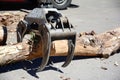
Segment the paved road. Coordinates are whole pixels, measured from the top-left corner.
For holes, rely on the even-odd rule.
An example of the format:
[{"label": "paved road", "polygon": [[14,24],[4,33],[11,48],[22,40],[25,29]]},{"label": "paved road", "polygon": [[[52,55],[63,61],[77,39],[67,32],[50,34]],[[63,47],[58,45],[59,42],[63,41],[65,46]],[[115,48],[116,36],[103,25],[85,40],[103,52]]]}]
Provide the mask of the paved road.
[{"label": "paved road", "polygon": [[[0,80],[120,80],[120,58],[120,54],[116,54],[107,59],[91,58],[87,58],[79,57],[75,58],[69,66],[65,68],[60,67],[63,63],[61,57],[57,57],[62,61],[55,61],[58,62],[54,64],[54,67],[47,67],[44,71],[40,72],[35,72],[35,70],[30,70],[32,68],[30,67],[34,67],[39,65],[39,59],[38,61],[34,61],[34,65],[29,62],[22,62],[4,67],[5,68],[0,68],[1,69]],[[66,15],[70,20],[73,25],[77,27],[76,28],[77,32],[81,32],[94,30],[95,31],[99,33],[103,32],[107,30],[112,29],[119,27],[120,27],[120,0],[73,0],[72,5],[66,10],[61,10],[60,12]],[[28,66],[27,67],[29,70],[29,71],[26,71],[24,66]],[[118,66],[113,65],[116,63],[119,64]],[[58,60],[59,59],[51,58],[54,60]],[[7,70],[11,70],[9,71],[7,73]],[[100,68],[103,67],[104,69]]]}]

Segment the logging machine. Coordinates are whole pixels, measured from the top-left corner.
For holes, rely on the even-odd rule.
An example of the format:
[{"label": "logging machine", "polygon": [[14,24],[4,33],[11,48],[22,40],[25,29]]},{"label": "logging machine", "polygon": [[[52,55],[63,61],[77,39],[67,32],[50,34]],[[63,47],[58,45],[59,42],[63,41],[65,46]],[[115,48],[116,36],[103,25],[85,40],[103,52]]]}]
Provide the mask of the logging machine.
[{"label": "logging machine", "polygon": [[44,69],[48,62],[50,55],[51,45],[53,41],[58,40],[68,40],[68,55],[67,55],[65,63],[61,66],[64,67],[68,66],[72,59],[73,59],[74,55],[75,46],[76,42],[76,32],[73,26],[69,22],[67,18],[68,17],[63,17],[61,13],[59,13],[57,9],[51,8],[37,8],[33,9],[29,14],[25,16],[24,20],[20,21],[18,25],[18,36],[19,40],[18,40],[19,42],[22,41],[23,38],[27,31],[31,31],[29,30],[32,29],[38,30],[39,33],[41,38],[42,44],[42,56],[43,56],[41,64],[39,68],[37,69],[40,71]]}]

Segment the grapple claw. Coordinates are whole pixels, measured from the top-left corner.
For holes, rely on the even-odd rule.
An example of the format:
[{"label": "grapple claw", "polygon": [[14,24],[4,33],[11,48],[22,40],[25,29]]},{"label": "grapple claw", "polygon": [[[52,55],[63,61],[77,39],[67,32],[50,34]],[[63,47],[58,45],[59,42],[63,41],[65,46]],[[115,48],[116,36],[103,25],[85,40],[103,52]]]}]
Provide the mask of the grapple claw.
[{"label": "grapple claw", "polygon": [[64,67],[65,67],[69,65],[74,56],[75,44],[75,39],[73,40],[68,40],[68,53],[65,63],[61,66]]},{"label": "grapple claw", "polygon": [[[34,29],[39,31],[42,43],[42,54],[43,52],[42,56],[43,56],[41,64],[39,68],[38,67],[38,71],[40,71],[44,69],[48,62],[50,54],[51,46],[52,42],[56,40],[68,40],[68,53],[65,63],[61,66],[64,67],[65,67],[70,63],[74,56],[75,45],[76,41],[76,32],[74,28],[69,22],[67,18],[62,16],[62,14],[61,14],[56,10],[58,9],[51,8],[47,9],[43,8],[36,8],[30,12],[24,19],[23,23],[19,23],[19,26],[22,26],[24,31],[19,32],[22,34],[22,39],[23,37],[26,33],[25,31],[30,31],[30,29]],[[32,24],[34,24],[34,28],[33,26]],[[21,39],[20,41],[22,41]]]},{"label": "grapple claw", "polygon": [[51,44],[51,38],[49,32],[46,32],[46,30],[43,30],[44,32],[43,31],[44,35],[41,35],[42,41],[42,51],[43,55],[41,56],[43,56],[41,64],[39,68],[38,67],[38,71],[42,71],[44,69],[48,62],[50,54]]}]

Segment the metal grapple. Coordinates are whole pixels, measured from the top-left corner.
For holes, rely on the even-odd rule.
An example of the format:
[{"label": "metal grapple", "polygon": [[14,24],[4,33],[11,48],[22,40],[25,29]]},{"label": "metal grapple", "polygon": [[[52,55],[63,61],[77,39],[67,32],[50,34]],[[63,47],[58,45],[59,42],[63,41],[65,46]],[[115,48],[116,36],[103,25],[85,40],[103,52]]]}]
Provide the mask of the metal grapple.
[{"label": "metal grapple", "polygon": [[[23,38],[26,33],[27,30],[34,29],[38,30],[41,38],[42,44],[42,50],[43,56],[41,64],[39,68],[37,69],[40,71],[44,69],[48,62],[50,54],[51,46],[52,42],[56,40],[68,40],[68,55],[67,55],[65,63],[61,66],[64,67],[65,67],[70,63],[74,56],[75,45],[76,41],[76,32],[74,28],[69,22],[67,18],[68,17],[63,17],[61,13],[59,13],[57,9],[51,8],[45,9],[47,8],[37,8],[33,9],[27,16],[25,16],[24,20],[19,22],[18,27],[18,35],[21,39],[17,40],[20,41],[22,41]],[[23,27],[23,29],[21,30],[19,30],[19,27]]]}]

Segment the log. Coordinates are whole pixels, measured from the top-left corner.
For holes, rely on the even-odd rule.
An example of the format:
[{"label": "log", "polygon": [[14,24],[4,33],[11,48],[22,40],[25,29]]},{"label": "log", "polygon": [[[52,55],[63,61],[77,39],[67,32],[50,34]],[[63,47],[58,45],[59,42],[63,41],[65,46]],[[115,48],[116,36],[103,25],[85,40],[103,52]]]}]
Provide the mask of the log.
[{"label": "log", "polygon": [[[8,42],[6,43],[11,43],[7,39],[11,33],[12,35],[14,31],[14,34],[16,32],[16,28],[19,21],[23,19],[26,14],[27,13],[20,12],[18,11],[12,12],[6,11],[8,12],[0,13],[0,45],[4,45],[7,40]],[[16,36],[15,34],[14,38]]]},{"label": "log", "polygon": [[[74,55],[77,56],[94,56],[107,58],[111,55],[118,52],[120,49],[120,28],[116,28],[118,29],[111,30],[100,34],[95,34],[94,30],[88,33],[86,32],[80,33],[78,36],[77,34],[76,46]],[[31,60],[37,58],[42,57],[42,48],[41,41],[38,41],[40,42],[36,44],[38,45],[31,45],[31,37],[33,37],[29,34],[27,34],[24,38],[23,42],[19,43],[14,43],[0,46],[0,65],[4,65],[10,63],[23,60]],[[0,20],[1,23],[0,24],[2,26],[7,26],[7,34],[10,34],[10,32],[16,32],[16,28],[13,26],[17,26],[17,23],[23,18],[25,14],[24,13],[21,17],[21,12],[19,16],[18,13],[16,14],[18,15],[14,14],[6,14],[2,15],[2,19],[1,19]],[[63,40],[61,41],[57,41],[53,42],[52,46],[51,47],[51,51],[50,56],[66,56],[68,51],[67,42],[68,41]],[[3,37],[4,37],[3,33],[5,33],[3,27],[0,27],[0,41],[2,45],[4,40],[5,41]],[[15,38],[16,34],[15,34],[11,36],[14,38]],[[4,15],[8,17],[10,18],[3,17]],[[16,17],[15,18],[15,19],[12,18]],[[2,23],[1,20],[2,20],[3,20]],[[0,19],[1,17],[0,15]],[[8,38],[7,40],[9,40]]]},{"label": "log", "polygon": [[[90,33],[82,33],[78,36],[77,37],[76,47],[75,52],[75,56],[94,56],[103,57],[107,58],[108,57],[112,54],[117,52],[120,48],[120,28],[117,28],[117,29],[105,32],[106,33],[98,34],[99,35],[94,34],[94,35]],[[41,40],[37,46],[36,44],[34,48],[34,46],[30,44],[31,40],[31,35],[29,34],[27,34],[24,38],[23,42],[12,45],[0,46],[0,65],[4,65],[10,63],[23,60],[31,60],[37,58],[42,57],[42,51],[41,51],[42,49]],[[51,49],[51,56],[66,56],[67,54],[67,49],[68,49],[67,45],[67,41],[63,40],[64,41],[57,41],[53,42]]]}]

